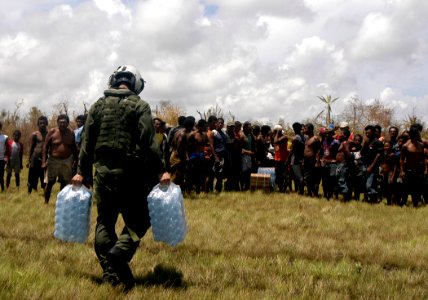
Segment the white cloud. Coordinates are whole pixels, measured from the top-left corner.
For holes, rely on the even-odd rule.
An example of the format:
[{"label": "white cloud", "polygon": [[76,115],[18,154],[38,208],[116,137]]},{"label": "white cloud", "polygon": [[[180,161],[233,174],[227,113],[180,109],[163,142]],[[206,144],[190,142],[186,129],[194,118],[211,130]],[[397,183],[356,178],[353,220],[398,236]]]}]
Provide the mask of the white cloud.
[{"label": "white cloud", "polygon": [[35,48],[39,43],[38,39],[33,38],[27,34],[20,31],[15,37],[9,36],[5,36],[0,39],[0,57],[1,61],[8,60],[14,60],[19,61],[30,54],[31,50]]},{"label": "white cloud", "polygon": [[61,18],[67,18],[71,19],[73,16],[73,10],[71,6],[69,5],[60,5],[56,7],[49,12],[49,20],[51,21],[55,21]]},{"label": "white cloud", "polygon": [[258,17],[264,15],[286,17],[308,19],[312,17],[312,11],[306,6],[305,1],[283,0],[284,1],[270,0],[259,1],[257,0],[243,0],[239,1],[219,0],[213,0],[205,2],[219,6],[219,14],[226,17],[242,17],[247,18]]},{"label": "white cloud", "polygon": [[409,47],[407,41],[399,39],[398,40],[392,25],[392,21],[390,18],[378,13],[374,13],[368,15],[365,19],[360,31],[355,41],[355,45],[352,49],[351,54],[357,59],[386,59],[397,54],[402,53],[403,49]]},{"label": "white cloud", "polygon": [[[422,117],[428,118],[428,72],[428,26],[424,20],[428,10],[428,2],[413,0],[375,0],[362,4],[361,0],[243,1],[215,0],[149,0],[145,1],[93,0],[71,1],[49,0],[35,1],[23,0],[6,3],[0,14],[0,59],[2,66],[0,77],[0,108],[12,110],[14,101],[23,98],[28,106],[38,106],[47,113],[51,112],[53,105],[60,100],[68,99],[76,113],[83,109],[82,102],[91,103],[101,95],[111,72],[120,64],[131,64],[139,68],[147,84],[141,96],[155,106],[160,100],[169,100],[194,115],[218,103],[225,112],[232,112],[238,120],[257,119],[276,121],[283,117],[288,123],[316,116],[323,108],[317,96],[328,94],[341,98],[333,108],[333,113],[339,113],[353,94],[364,99],[378,98],[396,107],[397,118],[411,112],[415,106]],[[207,15],[204,5],[216,7]]]},{"label": "white cloud", "polygon": [[111,17],[116,14],[120,14],[127,17],[132,15],[129,9],[123,4],[121,0],[93,0],[96,6],[102,11],[107,13],[109,17]]},{"label": "white cloud", "polygon": [[385,89],[380,92],[380,95],[379,100],[383,102],[388,105],[390,105],[399,109],[405,109],[409,107],[409,103],[407,102],[402,100],[403,96],[400,90],[395,89],[388,87],[385,88]]}]

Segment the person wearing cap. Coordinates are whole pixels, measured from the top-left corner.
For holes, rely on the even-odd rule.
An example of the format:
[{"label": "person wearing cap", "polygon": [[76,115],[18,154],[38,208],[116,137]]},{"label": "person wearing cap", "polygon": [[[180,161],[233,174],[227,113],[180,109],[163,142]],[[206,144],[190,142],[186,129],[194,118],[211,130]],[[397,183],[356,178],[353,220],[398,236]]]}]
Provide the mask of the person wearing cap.
[{"label": "person wearing cap", "polygon": [[274,140],[273,142],[274,146],[275,172],[275,177],[276,183],[278,187],[279,192],[284,193],[288,185],[286,180],[290,177],[286,175],[288,174],[286,165],[289,157],[288,144],[288,137],[284,133],[283,129],[281,125],[275,125],[273,133],[274,135]]},{"label": "person wearing cap", "polygon": [[334,137],[338,140],[343,136],[343,134],[349,131],[349,137],[348,141],[353,141],[353,134],[354,133],[350,132],[349,123],[345,121],[343,121],[339,124],[339,128],[340,132]]}]

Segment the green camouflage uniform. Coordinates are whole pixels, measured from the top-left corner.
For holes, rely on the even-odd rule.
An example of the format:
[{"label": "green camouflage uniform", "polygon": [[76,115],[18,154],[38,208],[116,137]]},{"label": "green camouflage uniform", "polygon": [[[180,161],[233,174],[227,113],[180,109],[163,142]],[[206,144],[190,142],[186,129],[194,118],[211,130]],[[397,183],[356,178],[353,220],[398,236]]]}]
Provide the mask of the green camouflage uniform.
[{"label": "green camouflage uniform", "polygon": [[[125,89],[109,89],[104,92],[104,96],[91,106],[87,119],[79,158],[78,173],[85,177],[92,172],[92,166],[95,165],[95,196],[98,212],[95,239],[95,252],[105,273],[108,266],[108,257],[111,253],[128,263],[133,256],[139,244],[139,240],[144,236],[150,225],[147,202],[147,195],[155,183],[159,180],[158,175],[163,171],[157,145],[154,139],[154,131],[151,112],[149,105],[133,92]],[[118,238],[115,232],[115,225],[120,212],[126,225]]]}]

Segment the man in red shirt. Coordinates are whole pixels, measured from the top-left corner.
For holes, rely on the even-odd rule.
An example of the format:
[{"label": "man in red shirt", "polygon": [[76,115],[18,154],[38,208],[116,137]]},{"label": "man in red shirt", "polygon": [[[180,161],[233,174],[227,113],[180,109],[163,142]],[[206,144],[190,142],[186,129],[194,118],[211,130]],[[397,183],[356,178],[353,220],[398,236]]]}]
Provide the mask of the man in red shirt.
[{"label": "man in red shirt", "polygon": [[275,125],[273,133],[274,135],[274,149],[275,171],[276,183],[278,186],[279,192],[284,193],[288,185],[287,180],[288,176],[287,175],[287,168],[286,164],[288,160],[289,156],[289,152],[287,147],[288,145],[288,137],[284,133],[281,125]]}]

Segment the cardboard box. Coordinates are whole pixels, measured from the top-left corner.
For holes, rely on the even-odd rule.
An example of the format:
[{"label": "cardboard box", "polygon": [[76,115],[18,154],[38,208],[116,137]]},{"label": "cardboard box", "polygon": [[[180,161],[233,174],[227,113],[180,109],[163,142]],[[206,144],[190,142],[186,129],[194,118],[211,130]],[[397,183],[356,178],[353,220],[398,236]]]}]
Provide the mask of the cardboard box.
[{"label": "cardboard box", "polygon": [[275,187],[275,178],[276,180],[275,168],[273,167],[259,167],[257,173],[260,174],[268,174],[272,177],[270,177],[271,184],[271,188],[274,189]]},{"label": "cardboard box", "polygon": [[269,174],[258,174],[252,173],[251,176],[250,183],[250,187],[251,191],[261,190],[268,193],[271,191],[271,175]]}]

